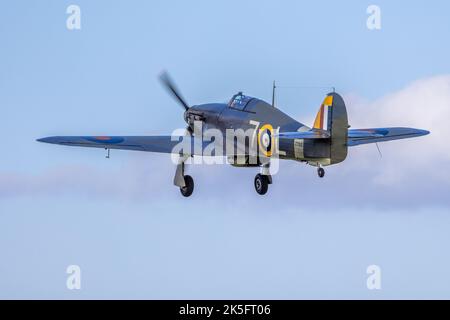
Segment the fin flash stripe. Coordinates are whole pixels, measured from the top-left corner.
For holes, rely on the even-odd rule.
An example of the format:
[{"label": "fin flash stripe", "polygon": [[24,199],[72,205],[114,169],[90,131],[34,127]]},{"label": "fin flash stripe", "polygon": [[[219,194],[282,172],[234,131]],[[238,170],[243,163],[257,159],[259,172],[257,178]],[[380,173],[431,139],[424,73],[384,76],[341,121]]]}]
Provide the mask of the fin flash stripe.
[{"label": "fin flash stripe", "polygon": [[327,96],[324,100],[315,119],[313,127],[315,129],[320,129],[322,130],[327,129],[323,127],[327,125],[327,123],[328,107],[332,107],[333,101],[333,96]]}]

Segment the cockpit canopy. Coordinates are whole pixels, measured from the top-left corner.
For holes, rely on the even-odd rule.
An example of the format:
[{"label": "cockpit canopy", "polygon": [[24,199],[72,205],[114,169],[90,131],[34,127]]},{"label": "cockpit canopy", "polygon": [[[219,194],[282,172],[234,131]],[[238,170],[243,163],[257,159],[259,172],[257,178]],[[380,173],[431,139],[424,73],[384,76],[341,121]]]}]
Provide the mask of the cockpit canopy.
[{"label": "cockpit canopy", "polygon": [[251,100],[255,99],[255,98],[248,96],[244,95],[242,92],[238,92],[240,93],[235,94],[232,98],[228,104],[229,107],[232,108],[243,110]]}]

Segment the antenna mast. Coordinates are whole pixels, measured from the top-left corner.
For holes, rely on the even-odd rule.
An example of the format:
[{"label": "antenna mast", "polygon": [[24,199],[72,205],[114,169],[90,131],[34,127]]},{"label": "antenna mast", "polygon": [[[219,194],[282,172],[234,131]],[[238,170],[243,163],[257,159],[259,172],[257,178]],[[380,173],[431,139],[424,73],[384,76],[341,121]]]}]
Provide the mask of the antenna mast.
[{"label": "antenna mast", "polygon": [[273,83],[273,87],[272,98],[272,107],[275,107],[275,100],[276,84],[274,79]]}]

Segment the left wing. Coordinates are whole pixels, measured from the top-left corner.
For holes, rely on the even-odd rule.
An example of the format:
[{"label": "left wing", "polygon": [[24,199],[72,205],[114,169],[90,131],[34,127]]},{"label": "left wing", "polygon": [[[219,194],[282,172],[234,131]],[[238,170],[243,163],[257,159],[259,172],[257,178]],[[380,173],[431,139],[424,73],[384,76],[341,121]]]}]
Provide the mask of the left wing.
[{"label": "left wing", "polygon": [[201,155],[205,146],[203,142],[191,136],[56,136],[39,139],[36,141],[47,143],[64,145],[69,146],[90,147],[95,148],[129,150],[163,153],[175,153],[189,155]]},{"label": "left wing", "polygon": [[412,138],[427,135],[430,133],[429,131],[417,129],[409,128],[374,128],[372,129],[352,129],[348,130],[348,146],[355,146],[365,144],[373,143],[382,142],[401,139]]}]

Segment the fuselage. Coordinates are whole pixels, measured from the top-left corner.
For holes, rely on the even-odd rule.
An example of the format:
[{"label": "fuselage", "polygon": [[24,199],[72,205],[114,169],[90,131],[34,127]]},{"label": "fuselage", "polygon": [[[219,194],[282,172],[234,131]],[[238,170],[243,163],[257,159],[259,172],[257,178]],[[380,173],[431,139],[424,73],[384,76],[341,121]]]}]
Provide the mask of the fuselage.
[{"label": "fuselage", "polygon": [[[309,131],[311,128],[294,119],[265,101],[255,98],[244,96],[239,93],[232,98],[229,103],[214,103],[191,106],[185,113],[185,120],[191,126],[194,132],[194,121],[202,121],[202,130],[215,129],[220,130],[225,138],[227,130],[250,130],[255,132],[267,125],[273,128],[274,133]],[[324,141],[310,141],[306,142],[298,140],[288,140],[278,139],[278,156],[283,159],[289,159],[301,161],[319,161],[328,157],[329,144]]]}]

